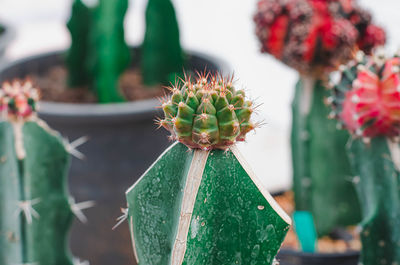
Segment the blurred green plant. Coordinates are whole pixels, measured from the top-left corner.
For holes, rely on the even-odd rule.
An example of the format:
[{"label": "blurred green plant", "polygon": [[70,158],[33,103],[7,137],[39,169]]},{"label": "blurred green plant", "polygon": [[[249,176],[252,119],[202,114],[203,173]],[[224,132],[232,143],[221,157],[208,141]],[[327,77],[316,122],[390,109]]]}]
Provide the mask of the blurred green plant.
[{"label": "blurred green plant", "polygon": [[[118,81],[121,75],[129,66],[132,59],[132,55],[124,37],[124,20],[128,5],[128,0],[118,0],[112,1],[100,0],[96,6],[90,8],[80,0],[74,0],[70,19],[67,25],[71,35],[71,45],[66,58],[66,64],[68,71],[68,84],[71,88],[86,86],[92,88],[100,103],[120,102],[125,100],[119,91]],[[179,29],[174,8],[170,0],[149,0],[146,12],[146,29],[144,41],[142,46],[141,69],[144,84],[150,86],[160,84],[164,85],[175,79],[176,75],[182,72],[184,64],[184,55],[180,43]]]}]

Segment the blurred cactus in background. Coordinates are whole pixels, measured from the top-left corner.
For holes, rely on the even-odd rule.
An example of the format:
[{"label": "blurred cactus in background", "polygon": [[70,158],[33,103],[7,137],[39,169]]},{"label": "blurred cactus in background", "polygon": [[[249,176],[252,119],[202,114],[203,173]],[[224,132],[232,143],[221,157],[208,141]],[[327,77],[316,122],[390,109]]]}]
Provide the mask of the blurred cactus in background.
[{"label": "blurred cactus in background", "polygon": [[290,219],[262,186],[235,146],[235,142],[244,140],[246,133],[254,128],[250,120],[253,104],[245,98],[244,92],[236,89],[230,80],[205,74],[194,80],[189,77],[175,87],[170,88],[173,94],[168,97],[163,105],[165,117],[159,123],[171,132],[171,138],[178,141],[165,151],[134,185],[127,192],[128,209],[126,213],[130,228],[134,252],[139,264],[155,265],[182,264],[237,264],[272,265],[291,223]]},{"label": "blurred cactus in background", "polygon": [[175,80],[175,75],[182,72],[184,63],[183,52],[180,45],[179,27],[173,5],[170,0],[149,0],[146,11],[146,30],[144,40],[142,46],[142,62],[141,66],[144,83],[148,85],[160,84],[166,84],[170,81]]},{"label": "blurred cactus in background", "polygon": [[74,0],[71,12],[71,17],[67,25],[71,36],[71,45],[66,58],[66,64],[69,71],[68,81],[68,85],[73,88],[74,87],[89,85],[91,78],[87,62],[89,49],[89,35],[92,21],[91,14],[91,10],[80,0]]},{"label": "blurred cactus in background", "polygon": [[399,144],[400,128],[400,55],[388,59],[384,54],[378,53],[371,57],[366,57],[360,52],[356,62],[351,62],[347,68],[342,69],[342,74],[340,80],[334,87],[332,104],[335,115],[344,127],[349,130],[353,137],[348,146],[348,154],[352,163],[354,174],[353,182],[356,187],[362,207],[363,217],[361,228],[362,253],[360,263],[364,265],[389,264],[400,264],[400,148]]},{"label": "blurred cactus in background", "polygon": [[355,190],[351,182],[351,168],[345,152],[345,145],[350,136],[346,131],[336,131],[336,122],[328,119],[331,109],[324,104],[329,93],[325,90],[329,72],[336,69],[340,65],[353,58],[355,53],[359,49],[364,49],[368,54],[375,46],[384,44],[386,37],[384,31],[371,23],[371,15],[356,5],[355,1],[349,0],[329,0],[325,1],[315,0],[259,0],[258,9],[254,18],[256,25],[256,33],[261,43],[262,52],[269,53],[279,60],[298,71],[301,77],[297,85],[292,107],[293,118],[291,139],[293,168],[293,188],[295,195],[296,210],[310,211],[314,216],[319,236],[330,233],[337,227],[355,224],[360,220],[360,209]]},{"label": "blurred cactus in background", "polygon": [[2,117],[0,125],[0,264],[5,265],[30,264],[51,265],[72,265],[71,255],[68,249],[68,232],[76,206],[69,197],[66,184],[67,173],[69,165],[69,154],[68,147],[58,133],[50,129],[47,124],[36,116],[38,93],[29,82],[14,82],[10,84],[5,82],[0,90],[0,109]]},{"label": "blurred cactus in background", "polygon": [[[68,83],[71,88],[84,86],[91,87],[96,95],[100,103],[106,103],[123,101],[119,86],[119,79],[123,72],[129,67],[132,58],[128,47],[125,41],[124,26],[125,15],[128,8],[128,0],[117,0],[113,1],[101,0],[93,7],[88,7],[80,0],[74,0],[71,16],[67,26],[71,34],[72,42],[66,60],[69,75]],[[146,12],[146,30],[143,45],[142,43],[141,70],[144,84],[149,86],[167,83],[175,79],[175,75],[182,72],[184,65],[184,55],[180,45],[179,30],[173,5],[169,0],[149,0]]]}]

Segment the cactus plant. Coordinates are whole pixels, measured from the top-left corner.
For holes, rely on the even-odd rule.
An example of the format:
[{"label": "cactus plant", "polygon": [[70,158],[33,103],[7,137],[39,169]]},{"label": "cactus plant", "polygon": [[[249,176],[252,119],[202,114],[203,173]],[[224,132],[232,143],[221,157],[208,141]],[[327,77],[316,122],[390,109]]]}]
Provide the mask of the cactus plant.
[{"label": "cactus plant", "polygon": [[[296,87],[292,108],[293,117],[291,141],[292,148],[293,176],[296,210],[311,211],[314,217],[319,235],[324,235],[333,231],[336,227],[349,225],[357,223],[361,217],[356,193],[350,180],[351,173],[350,164],[345,154],[345,144],[349,136],[345,131],[336,131],[336,123],[327,119],[330,108],[324,105],[324,100],[329,94],[325,89],[329,72],[353,57],[353,52],[358,46],[368,52],[377,45],[384,43],[385,37],[383,30],[371,24],[371,15],[355,5],[354,1],[330,0],[326,1],[308,0],[293,0],[289,1],[279,0],[259,0],[258,5],[258,10],[254,18],[256,25],[256,32],[262,45],[262,52],[270,53],[276,58],[299,72],[301,77]],[[380,33],[375,35],[370,34],[373,32]],[[338,209],[332,212],[332,208]]]},{"label": "cactus plant", "polygon": [[234,145],[236,141],[243,141],[246,133],[254,127],[250,121],[251,103],[245,99],[244,91],[237,91],[229,80],[214,76],[201,75],[195,82],[186,77],[183,83],[171,88],[173,94],[164,101],[163,108],[165,117],[158,122],[171,132],[171,138],[178,141],[167,149],[126,194],[128,203],[127,215],[136,258],[139,264],[272,264],[279,248],[289,228],[290,219],[262,186]]},{"label": "cactus plant", "polygon": [[0,110],[3,120],[0,124],[0,261],[2,265],[30,264],[51,265],[72,265],[71,255],[67,248],[67,235],[72,219],[74,206],[68,196],[66,185],[66,176],[69,163],[69,154],[61,137],[36,116],[36,103],[38,99],[37,90],[32,88],[29,82],[24,83],[14,82],[13,84],[5,83],[0,90]]},{"label": "cactus plant", "polygon": [[179,29],[174,8],[170,0],[149,0],[146,11],[146,28],[144,40],[142,46],[142,62],[141,67],[144,83],[148,85],[163,84],[175,79],[175,73],[180,73],[182,70],[184,61],[183,54],[180,44]]},{"label": "cactus plant", "polygon": [[68,84],[71,87],[75,87],[89,85],[91,81],[87,61],[89,45],[89,34],[91,26],[91,11],[89,7],[84,4],[81,0],[74,0],[71,12],[71,16],[67,24],[71,37],[71,45],[66,58],[66,64],[69,71]]},{"label": "cactus plant", "polygon": [[353,181],[357,189],[363,212],[363,219],[361,223],[361,235],[362,247],[361,264],[367,265],[386,264],[400,264],[400,150],[398,139],[400,132],[399,114],[400,108],[400,57],[386,58],[383,54],[379,53],[372,57],[366,57],[360,52],[357,57],[357,62],[353,62],[343,69],[340,81],[334,87],[333,107],[335,115],[340,121],[342,126],[348,129],[353,136],[348,146],[348,152],[354,171]]},{"label": "cactus plant", "polygon": [[[129,65],[131,61],[131,54],[124,38],[124,20],[128,5],[128,0],[118,0],[114,1],[100,0],[95,7],[89,8],[80,0],[74,0],[71,17],[67,25],[71,35],[72,42],[66,60],[69,75],[68,82],[70,87],[78,87],[87,86],[92,88],[100,103],[120,102],[124,100],[119,90],[119,78]],[[146,12],[146,31],[144,41],[142,46],[141,69],[144,85],[164,84],[174,78],[176,73],[180,73],[183,69],[184,63],[184,58],[179,39],[179,30],[173,5],[169,0],[149,0]]]}]

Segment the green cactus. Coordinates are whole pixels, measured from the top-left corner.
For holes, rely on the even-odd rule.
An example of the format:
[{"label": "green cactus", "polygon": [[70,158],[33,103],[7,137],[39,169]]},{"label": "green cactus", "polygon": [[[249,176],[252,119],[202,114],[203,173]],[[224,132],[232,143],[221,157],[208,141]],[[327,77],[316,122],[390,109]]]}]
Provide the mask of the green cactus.
[{"label": "green cactus", "polygon": [[89,34],[92,21],[90,8],[85,5],[81,0],[75,0],[72,7],[71,16],[68,22],[67,26],[70,32],[71,38],[71,45],[66,58],[66,64],[68,71],[68,85],[71,87],[76,87],[88,85],[92,80],[91,76],[88,69],[87,60],[89,49]]},{"label": "green cactus", "polygon": [[205,75],[200,75],[194,83],[189,79],[185,81],[181,88],[171,88],[172,96],[165,100],[162,106],[165,118],[159,123],[172,133],[172,138],[178,140],[183,143],[192,148],[198,148],[206,150],[214,148],[225,149],[237,141],[243,141],[246,134],[255,128],[255,125],[250,121],[250,117],[253,111],[252,101],[245,100],[245,94],[243,90],[236,91],[231,81],[222,79],[214,78],[209,82]]},{"label": "green cactus", "polygon": [[105,0],[100,0],[98,5],[93,12],[93,26],[90,33],[90,45],[92,48],[89,57],[89,63],[93,76],[94,82],[92,85],[100,103],[118,102],[124,100],[119,91],[118,82],[120,76],[129,65],[130,61],[130,52],[124,38],[124,19],[128,6],[128,0],[117,0],[113,1]]},{"label": "green cactus", "polygon": [[148,85],[160,84],[164,84],[175,79],[175,74],[182,72],[184,63],[183,52],[180,43],[179,29],[173,5],[170,0],[149,0],[146,11],[146,28],[144,40],[142,46],[142,62],[141,66],[144,83]]},{"label": "green cactus", "polygon": [[385,137],[379,137],[371,140],[371,143],[365,144],[362,139],[357,139],[352,142],[348,150],[356,178],[354,181],[362,204],[364,218],[361,224],[361,238],[363,249],[361,255],[361,261],[363,265],[390,264],[399,264],[400,260],[400,177],[399,168],[394,163],[399,158],[395,158],[393,150],[399,151],[399,144],[392,142]]},{"label": "green cactus", "polygon": [[22,85],[16,82],[11,85],[5,83],[0,91],[0,109],[5,119],[0,122],[0,264],[5,265],[28,264],[53,265],[72,265],[71,255],[67,247],[68,243],[67,235],[73,216],[66,186],[66,180],[69,163],[69,155],[62,138],[42,121],[35,116],[37,93],[29,83]]},{"label": "green cactus", "polygon": [[400,132],[400,118],[398,114],[400,110],[399,100],[400,96],[400,54],[392,58],[388,58],[379,52],[370,57],[366,57],[361,51],[357,56],[357,61],[350,63],[348,67],[343,67],[340,81],[334,86],[333,95],[333,110],[336,116],[344,127],[354,136],[348,147],[348,154],[352,164],[354,175],[353,183],[356,187],[362,207],[363,219],[361,223],[361,232],[362,250],[360,263],[364,265],[389,264],[400,264],[400,150],[398,139]]},{"label": "green cactus", "polygon": [[315,219],[317,231],[320,236],[328,234],[340,226],[354,225],[360,221],[361,217],[360,208],[356,192],[351,181],[352,173],[350,164],[346,155],[345,147],[350,135],[344,131],[337,131],[335,121],[328,119],[330,108],[324,104],[325,97],[329,95],[324,86],[323,82],[308,78],[303,78],[297,85],[295,98],[293,102],[293,118],[291,142],[292,146],[293,175],[296,210],[310,211]]},{"label": "green cactus", "polygon": [[[290,219],[262,186],[234,145],[235,140],[244,139],[244,130],[240,132],[240,124],[234,126],[241,114],[236,115],[229,107],[235,101],[244,106],[247,102],[242,91],[235,91],[231,83],[219,78],[211,77],[211,81],[201,77],[193,84],[188,79],[180,89],[174,87],[171,102],[163,106],[167,118],[161,122],[178,140],[186,145],[177,142],[167,149],[126,194],[128,203],[127,215],[136,258],[139,264],[153,265],[210,264],[266,264],[271,265],[289,228]],[[199,131],[209,134],[207,143],[187,136]],[[226,139],[220,135],[225,131],[229,132]],[[207,115],[200,121],[196,124],[203,114]],[[222,125],[227,127],[217,127],[217,121]],[[247,117],[243,123],[251,123]],[[241,107],[236,110],[244,110],[248,107]]]}]

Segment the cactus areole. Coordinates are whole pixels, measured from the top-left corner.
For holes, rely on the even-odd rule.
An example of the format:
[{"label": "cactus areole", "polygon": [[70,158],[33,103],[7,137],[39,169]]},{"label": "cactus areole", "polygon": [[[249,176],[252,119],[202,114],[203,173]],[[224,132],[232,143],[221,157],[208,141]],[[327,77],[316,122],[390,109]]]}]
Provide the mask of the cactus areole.
[{"label": "cactus areole", "polygon": [[72,258],[67,245],[67,235],[72,220],[75,204],[71,204],[66,187],[66,177],[69,164],[69,158],[68,149],[61,137],[36,116],[36,105],[38,98],[38,91],[32,87],[30,82],[21,83],[16,81],[12,83],[5,83],[0,90],[0,109],[1,113],[0,130],[0,264],[5,265],[33,264],[42,265],[73,265]]},{"label": "cactus areole", "polygon": [[342,73],[340,80],[334,87],[332,101],[334,112],[341,123],[346,128],[353,134],[353,138],[348,145],[348,153],[353,169],[354,175],[353,182],[356,187],[363,211],[363,219],[360,225],[362,230],[360,234],[362,245],[361,265],[390,264],[400,264],[400,149],[399,144],[400,82],[400,59],[398,55],[388,59],[383,53],[379,52],[373,56],[365,57],[361,52],[357,56],[357,61],[341,69]]},{"label": "cactus areole", "polygon": [[128,204],[127,216],[130,228],[134,251],[138,264],[152,265],[215,264],[271,265],[289,228],[290,219],[267,192],[243,158],[234,143],[243,140],[246,133],[255,127],[250,121],[251,103],[245,99],[244,91],[235,91],[231,81],[217,76],[201,75],[194,82],[187,78],[180,87],[172,87],[172,95],[163,105],[165,118],[159,122],[172,133],[172,137],[178,141],[168,148],[126,193]]}]

